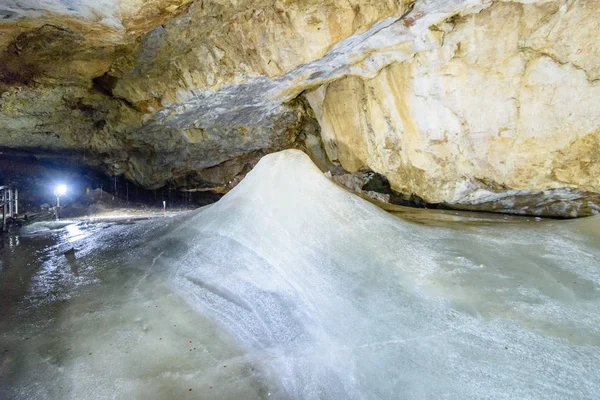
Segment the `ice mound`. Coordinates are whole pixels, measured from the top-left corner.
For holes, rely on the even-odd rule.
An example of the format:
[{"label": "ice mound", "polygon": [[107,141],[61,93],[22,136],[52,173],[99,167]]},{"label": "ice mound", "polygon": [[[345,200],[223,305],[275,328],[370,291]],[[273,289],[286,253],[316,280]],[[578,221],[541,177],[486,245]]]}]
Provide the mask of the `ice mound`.
[{"label": "ice mound", "polygon": [[204,316],[213,321],[244,348],[247,355],[228,363],[247,363],[259,368],[270,398],[317,399],[484,398],[503,399],[528,398],[596,398],[600,392],[600,266],[599,219],[525,224],[463,227],[456,229],[420,225],[396,218],[330,182],[302,151],[289,150],[265,156],[238,186],[218,202],[197,212],[163,239],[158,267],[168,270],[170,285]]}]

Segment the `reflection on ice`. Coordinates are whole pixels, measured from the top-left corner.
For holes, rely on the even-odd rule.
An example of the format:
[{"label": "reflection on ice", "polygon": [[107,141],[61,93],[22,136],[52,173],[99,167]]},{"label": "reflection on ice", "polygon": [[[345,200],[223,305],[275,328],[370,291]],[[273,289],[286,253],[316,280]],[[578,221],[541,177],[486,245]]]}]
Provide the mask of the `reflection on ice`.
[{"label": "reflection on ice", "polygon": [[69,235],[69,242],[73,242],[79,240],[80,240],[90,235],[89,234],[81,230],[77,224],[70,224],[65,227],[68,235]]},{"label": "reflection on ice", "polygon": [[[266,156],[240,185],[214,205],[181,217],[140,221],[134,225],[93,224],[67,228],[57,244],[45,247],[41,263],[33,270],[28,293],[50,296],[35,282],[41,275],[66,301],[19,303],[20,319],[14,311],[0,324],[1,344],[11,349],[0,367],[0,397],[12,398],[274,398],[278,399],[517,398],[598,398],[600,362],[600,218],[571,221],[537,221],[530,219],[483,220],[468,214],[466,224],[438,213],[418,212],[395,210],[406,219],[399,219],[334,185],[300,152],[288,151]],[[41,240],[35,235],[21,237],[22,241]],[[1,280],[10,276],[11,267],[0,275]]]}]

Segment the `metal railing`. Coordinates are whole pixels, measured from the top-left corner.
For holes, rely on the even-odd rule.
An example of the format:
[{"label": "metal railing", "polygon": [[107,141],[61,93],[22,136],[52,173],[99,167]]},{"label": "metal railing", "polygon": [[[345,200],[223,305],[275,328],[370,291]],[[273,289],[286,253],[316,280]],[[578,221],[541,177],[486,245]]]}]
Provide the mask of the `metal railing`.
[{"label": "metal railing", "polygon": [[0,186],[0,207],[2,211],[2,220],[1,231],[6,231],[7,227],[7,223],[9,218],[13,218],[17,216],[19,211],[18,208],[18,190],[12,188],[8,186]]}]

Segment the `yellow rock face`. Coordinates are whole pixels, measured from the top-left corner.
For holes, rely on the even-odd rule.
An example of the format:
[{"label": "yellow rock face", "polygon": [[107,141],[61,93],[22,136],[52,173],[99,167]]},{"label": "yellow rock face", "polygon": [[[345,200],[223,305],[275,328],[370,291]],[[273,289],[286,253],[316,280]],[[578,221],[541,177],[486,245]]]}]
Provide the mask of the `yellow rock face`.
[{"label": "yellow rock face", "polygon": [[[183,14],[164,23],[143,39],[134,61],[130,58],[117,60],[110,73],[121,78],[115,92],[135,104],[156,99],[163,105],[183,102],[190,96],[190,92],[199,88],[215,90],[234,84],[240,84],[260,76],[274,78],[285,74],[301,65],[320,59],[337,43],[355,34],[365,31],[378,21],[398,13],[403,9],[402,3],[391,0],[344,1],[336,0],[309,0],[300,2],[295,0],[244,0],[233,3],[229,1],[204,1],[193,4]],[[304,76],[299,76],[290,86],[295,89],[293,83],[300,84]],[[139,67],[131,66],[132,61]]]},{"label": "yellow rock face", "polygon": [[494,200],[494,193],[517,191],[540,191],[556,188],[570,188],[600,193],[600,38],[592,27],[600,18],[600,3],[591,0],[572,3],[554,2],[535,4],[497,3],[480,12],[444,21],[431,28],[438,36],[438,48],[417,54],[410,60],[388,66],[372,79],[349,77],[322,86],[306,95],[320,122],[327,153],[351,172],[368,167],[388,177],[394,189],[437,203],[471,204]]}]

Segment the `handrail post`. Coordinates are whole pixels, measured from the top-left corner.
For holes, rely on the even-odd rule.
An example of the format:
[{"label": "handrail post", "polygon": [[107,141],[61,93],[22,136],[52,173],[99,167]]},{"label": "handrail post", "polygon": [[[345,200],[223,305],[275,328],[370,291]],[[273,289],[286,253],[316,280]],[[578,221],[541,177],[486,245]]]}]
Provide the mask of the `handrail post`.
[{"label": "handrail post", "polygon": [[6,188],[2,188],[0,191],[2,195],[2,221],[2,231],[4,232],[6,231],[7,219],[7,211],[6,192]]},{"label": "handrail post", "polygon": [[9,188],[8,191],[8,200],[7,198],[8,206],[8,213],[10,218],[14,217],[13,216],[13,202],[12,189]]}]

